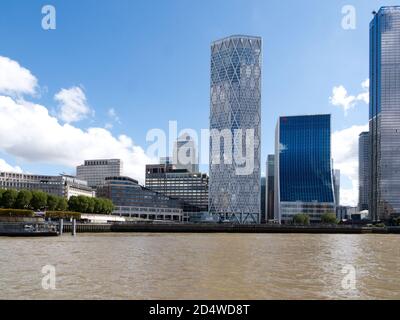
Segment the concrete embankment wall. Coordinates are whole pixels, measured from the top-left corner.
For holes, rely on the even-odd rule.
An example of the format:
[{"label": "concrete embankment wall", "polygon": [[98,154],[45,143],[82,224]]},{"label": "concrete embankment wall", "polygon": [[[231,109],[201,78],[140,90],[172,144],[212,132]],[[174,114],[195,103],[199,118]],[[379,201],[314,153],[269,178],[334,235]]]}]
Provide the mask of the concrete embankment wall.
[{"label": "concrete embankment wall", "polygon": [[[148,224],[132,223],[134,224],[77,224],[77,233],[96,233],[111,232],[142,233],[147,232],[152,233],[278,233],[293,233],[316,234],[377,234],[400,233],[400,228],[375,228],[365,227],[333,226],[310,226],[306,227],[292,226],[248,225],[235,225],[213,224]],[[71,224],[65,224],[63,228],[64,232],[71,232]]]},{"label": "concrete embankment wall", "polygon": [[[76,227],[76,232],[81,233],[98,233],[111,232],[111,224],[77,224]],[[64,224],[63,228],[63,232],[72,232],[72,224]]]}]

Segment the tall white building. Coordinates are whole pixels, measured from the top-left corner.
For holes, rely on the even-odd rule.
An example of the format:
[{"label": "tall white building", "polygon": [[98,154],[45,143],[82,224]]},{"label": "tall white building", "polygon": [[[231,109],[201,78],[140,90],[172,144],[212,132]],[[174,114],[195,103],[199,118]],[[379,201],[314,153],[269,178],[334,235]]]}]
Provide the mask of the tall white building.
[{"label": "tall white building", "polygon": [[96,160],[85,160],[83,165],[77,166],[77,178],[86,181],[90,187],[95,188],[100,185],[103,185],[106,177],[114,176],[114,177],[122,175],[122,161],[119,159],[100,159]]},{"label": "tall white building", "polygon": [[262,41],[260,37],[238,35],[229,37],[213,42],[211,46],[211,87],[210,116],[210,157],[209,212],[224,220],[228,220],[235,223],[260,223],[261,189],[260,182],[261,142],[261,75],[262,53]]}]

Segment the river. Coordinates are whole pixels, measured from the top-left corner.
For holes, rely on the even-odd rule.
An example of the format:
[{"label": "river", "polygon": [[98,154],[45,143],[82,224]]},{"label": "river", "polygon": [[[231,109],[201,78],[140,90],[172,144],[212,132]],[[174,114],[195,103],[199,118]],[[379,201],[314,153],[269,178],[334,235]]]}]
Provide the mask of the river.
[{"label": "river", "polygon": [[[69,235],[53,238],[0,238],[0,299],[400,299],[400,235],[351,235],[203,234],[111,234],[78,234],[75,238]],[[55,289],[45,285],[53,283],[48,279],[54,279]],[[47,277],[49,270],[54,271],[54,278]]]}]

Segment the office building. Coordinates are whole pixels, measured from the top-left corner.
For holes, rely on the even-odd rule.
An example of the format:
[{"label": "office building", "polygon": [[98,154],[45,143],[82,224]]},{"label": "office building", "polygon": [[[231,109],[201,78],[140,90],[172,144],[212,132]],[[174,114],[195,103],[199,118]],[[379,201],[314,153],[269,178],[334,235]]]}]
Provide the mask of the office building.
[{"label": "office building", "polygon": [[165,164],[146,165],[146,173],[145,184],[147,188],[173,198],[176,198],[183,201],[185,215],[185,219],[190,217],[191,213],[208,212],[208,187],[209,179],[207,174],[196,172],[190,172],[185,169],[177,169],[176,166],[170,163],[163,163]]},{"label": "office building", "polygon": [[340,187],[341,175],[340,170],[336,169],[334,169],[333,172],[334,191],[335,201],[335,205],[338,206],[340,205]]},{"label": "office building", "polygon": [[369,132],[362,132],[359,137],[359,158],[358,156],[359,164],[359,193],[358,210],[361,211],[368,210],[369,192],[370,185],[369,180],[370,168],[369,164],[370,158],[370,152],[369,143],[370,141]]},{"label": "office building", "polygon": [[78,166],[76,170],[78,179],[87,181],[89,186],[95,189],[98,186],[103,184],[106,177],[113,176],[120,176],[122,173],[122,161],[119,159],[99,159],[97,160],[85,160],[83,165]]},{"label": "office building", "polygon": [[352,219],[355,215],[359,215],[361,217],[366,218],[366,217],[359,213],[356,207],[344,206],[337,206],[336,208],[336,212],[337,218],[339,221],[352,220]]},{"label": "office building", "polygon": [[[240,36],[229,37],[213,42],[211,46],[211,80],[210,123],[210,162],[209,171],[210,177],[209,200],[209,211],[222,220],[237,223],[259,223],[261,195],[260,185],[261,123],[261,75],[262,53],[262,41],[260,37]],[[242,155],[245,150],[246,156]]]},{"label": "office building", "polygon": [[390,7],[383,7],[375,14],[370,26],[370,112],[369,116],[370,150],[370,187],[369,210],[373,220],[386,220],[400,215],[400,71],[400,5]]},{"label": "office building", "polygon": [[266,219],[266,181],[266,177],[261,177],[261,205],[260,212],[261,214],[260,219],[260,223],[265,224],[267,220]]},{"label": "office building", "polygon": [[196,143],[193,139],[188,133],[183,133],[177,140],[174,145],[173,156],[173,162],[176,166],[176,169],[183,169],[189,172],[194,173],[199,173],[198,155],[197,150]]},{"label": "office building", "polygon": [[114,177],[106,177],[103,184],[97,187],[97,195],[111,200],[115,207],[113,214],[123,216],[134,218],[142,218],[152,220],[161,220],[182,221],[183,217],[183,211],[182,206],[179,200],[170,198],[162,194],[153,191],[138,184],[138,181],[125,176],[118,176]]},{"label": "office building", "polygon": [[273,155],[268,155],[267,162],[267,176],[266,197],[266,220],[269,221],[275,220],[274,198],[275,198],[274,192],[275,184],[275,156]]},{"label": "office building", "polygon": [[311,115],[309,116],[302,116],[280,117],[276,128],[275,178],[275,211],[279,221],[283,223],[291,223],[294,215],[301,213],[308,214],[312,223],[320,222],[322,213],[335,213],[335,204],[331,154],[331,115]]},{"label": "office building", "polygon": [[40,175],[20,173],[0,172],[0,189],[30,190],[31,191],[37,190],[45,192],[52,195],[65,197],[67,200],[72,196],[77,196],[81,195],[91,197],[95,197],[95,192],[88,186],[87,182],[76,178],[76,177],[65,175],[54,176],[48,175]]}]

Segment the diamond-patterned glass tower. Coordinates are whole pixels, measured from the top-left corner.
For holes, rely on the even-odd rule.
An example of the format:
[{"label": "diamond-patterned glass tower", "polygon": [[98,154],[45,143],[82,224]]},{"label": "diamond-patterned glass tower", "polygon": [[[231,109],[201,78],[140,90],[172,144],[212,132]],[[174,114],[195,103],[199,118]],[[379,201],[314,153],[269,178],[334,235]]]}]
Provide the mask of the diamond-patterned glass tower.
[{"label": "diamond-patterned glass tower", "polygon": [[[210,172],[209,195],[209,209],[212,214],[219,215],[220,219],[227,220],[237,223],[260,223],[260,163],[261,147],[260,143],[261,131],[261,81],[262,41],[260,37],[246,36],[231,36],[211,43],[211,91],[210,114]],[[243,163],[234,159],[237,154],[252,158],[251,169],[244,174],[240,174],[237,169],[243,167]],[[220,165],[213,162],[214,153],[212,145],[216,142],[220,144],[219,151]],[[221,132],[231,132],[230,142],[220,137]],[[254,141],[247,140],[250,131],[254,133]],[[230,160],[225,148],[231,148],[232,155]],[[241,138],[239,133],[238,129],[242,129]]]}]

